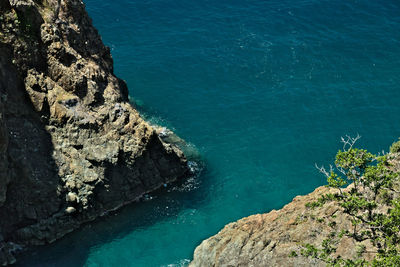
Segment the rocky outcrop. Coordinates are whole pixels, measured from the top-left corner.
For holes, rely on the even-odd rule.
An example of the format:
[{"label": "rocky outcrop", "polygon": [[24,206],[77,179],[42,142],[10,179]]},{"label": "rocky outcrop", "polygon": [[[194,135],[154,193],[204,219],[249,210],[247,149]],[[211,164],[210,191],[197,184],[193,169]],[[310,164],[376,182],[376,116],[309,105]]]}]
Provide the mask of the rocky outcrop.
[{"label": "rocky outcrop", "polygon": [[[190,267],[205,266],[318,266],[326,266],[325,262],[315,258],[304,255],[307,247],[322,249],[325,242],[325,247],[333,248],[331,258],[338,258],[354,260],[363,259],[370,261],[377,255],[377,248],[373,246],[369,239],[361,238],[357,239],[345,236],[339,238],[341,231],[355,231],[351,218],[337,202],[321,198],[329,194],[338,194],[338,189],[320,187],[308,195],[295,197],[293,201],[279,210],[273,210],[269,213],[250,216],[225,226],[219,233],[204,241],[196,249]],[[400,182],[398,174],[400,173],[400,153],[394,152],[387,155],[388,162],[385,166],[398,176],[391,182],[391,190],[383,190],[381,194],[376,195],[377,211],[381,214],[387,213],[392,207],[389,200],[400,198]],[[372,191],[365,187],[361,188],[359,192],[367,196],[373,196]],[[368,229],[363,223],[357,225],[357,231],[361,232]],[[354,189],[354,185],[350,184],[346,189],[341,189],[345,192]]]},{"label": "rocky outcrop", "polygon": [[[273,210],[269,213],[253,215],[227,225],[216,235],[202,242],[196,249],[190,267],[205,266],[302,266],[325,266],[326,264],[319,260],[302,256],[301,250],[305,244],[311,244],[320,248],[323,241],[333,232],[350,227],[351,223],[347,215],[343,213],[341,208],[332,202],[314,209],[307,208],[305,204],[317,201],[323,194],[332,193],[334,189],[330,189],[326,187],[319,187],[313,192],[304,196],[298,196],[280,210]],[[344,258],[350,258],[357,257],[357,246],[361,244],[356,244],[353,239],[343,238],[337,246],[336,253]],[[369,248],[371,244],[363,243]],[[368,257],[368,253],[360,256]]]},{"label": "rocky outcrop", "polygon": [[187,175],[189,171],[185,157],[177,147],[162,140],[153,127],[144,121],[128,101],[127,84],[113,75],[113,64],[109,48],[105,47],[84,8],[81,0],[0,0],[0,7],[0,265],[15,262],[14,253],[25,246],[47,244],[75,229],[81,224],[135,200],[144,194]]}]

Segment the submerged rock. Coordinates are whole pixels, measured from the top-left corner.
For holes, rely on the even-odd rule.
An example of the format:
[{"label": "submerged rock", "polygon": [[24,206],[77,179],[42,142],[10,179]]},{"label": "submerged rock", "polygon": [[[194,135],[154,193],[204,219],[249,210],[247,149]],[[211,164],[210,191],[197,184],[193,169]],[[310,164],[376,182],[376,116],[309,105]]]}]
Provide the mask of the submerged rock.
[{"label": "submerged rock", "polygon": [[154,128],[144,121],[130,104],[126,83],[113,75],[113,63],[109,48],[104,46],[97,31],[93,26],[81,0],[20,0],[5,0],[0,2],[0,234],[0,265],[14,263],[16,247],[44,244],[52,242],[75,229],[81,224],[138,199],[146,193],[185,176],[190,172],[184,155],[176,146],[161,139]]},{"label": "submerged rock", "polygon": [[67,214],[71,214],[77,211],[76,210],[74,207],[67,207],[65,211]]}]

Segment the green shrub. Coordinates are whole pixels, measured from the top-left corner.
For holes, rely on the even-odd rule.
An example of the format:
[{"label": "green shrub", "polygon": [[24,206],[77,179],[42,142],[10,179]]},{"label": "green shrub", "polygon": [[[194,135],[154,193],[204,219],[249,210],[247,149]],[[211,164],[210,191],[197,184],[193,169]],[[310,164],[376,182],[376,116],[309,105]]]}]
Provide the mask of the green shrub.
[{"label": "green shrub", "polygon": [[[329,187],[338,189],[338,193],[323,196],[315,202],[307,203],[307,208],[314,208],[322,206],[329,201],[333,201],[342,208],[344,213],[348,215],[352,225],[351,229],[339,229],[339,234],[333,232],[320,244],[316,246],[308,244],[303,245],[301,252],[303,256],[316,258],[325,262],[330,266],[400,266],[400,198],[397,191],[393,188],[399,177],[399,172],[389,159],[391,155],[374,155],[365,150],[352,147],[359,137],[343,139],[344,147],[336,155],[335,167],[331,167],[329,171],[322,167],[316,167],[326,176]],[[369,240],[377,252],[376,257],[370,262],[360,259],[343,259],[338,255],[333,254],[336,250],[336,246],[344,236],[358,242]],[[390,152],[400,152],[400,140],[392,145]],[[359,257],[365,252],[365,246],[359,245],[356,250]],[[327,224],[332,228],[336,228],[336,223],[332,221]],[[343,187],[352,183],[352,187],[345,190]]]},{"label": "green shrub", "polygon": [[393,143],[390,148],[390,152],[395,153],[396,153],[400,152],[400,140],[398,141]]}]

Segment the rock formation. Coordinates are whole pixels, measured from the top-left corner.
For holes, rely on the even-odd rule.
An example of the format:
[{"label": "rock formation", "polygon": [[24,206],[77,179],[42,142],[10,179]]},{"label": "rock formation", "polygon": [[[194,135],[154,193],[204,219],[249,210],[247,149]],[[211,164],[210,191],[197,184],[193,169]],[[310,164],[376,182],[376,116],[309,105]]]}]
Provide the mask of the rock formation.
[{"label": "rock formation", "polygon": [[109,211],[136,200],[145,193],[156,189],[162,185],[184,177],[190,172],[185,157],[177,147],[162,140],[155,130],[141,118],[138,113],[129,103],[127,85],[113,74],[113,63],[109,48],[104,46],[98,33],[92,25],[81,0],[0,0],[0,266],[15,262],[14,252],[26,246],[46,244],[59,238],[78,227],[83,223],[94,219]]},{"label": "rock formation", "polygon": [[[202,242],[195,250],[193,260],[189,266],[193,267],[208,266],[286,266],[326,266],[325,262],[311,257],[305,257],[301,253],[307,243],[317,248],[321,249],[324,240],[328,239],[331,235],[345,229],[353,229],[351,219],[336,202],[328,202],[324,205],[312,208],[307,207],[307,203],[315,203],[323,195],[329,193],[335,193],[336,189],[325,187],[320,187],[308,195],[295,197],[293,201],[279,210],[273,210],[269,213],[253,215],[227,225],[217,234]],[[344,237],[336,245],[336,251],[333,256],[339,256],[344,259],[353,259],[362,258],[370,261],[375,255],[377,251],[368,240],[357,242],[352,238]],[[400,168],[400,154],[391,154],[391,162],[397,173]],[[400,183],[398,180],[392,187],[399,193]],[[379,210],[387,211],[385,204]],[[350,189],[351,185],[346,190]]]},{"label": "rock formation", "polygon": [[317,200],[320,195],[329,191],[324,187],[319,187],[311,194],[294,198],[292,202],[285,206],[280,210],[273,210],[266,214],[259,214],[247,217],[233,223],[228,224],[216,235],[202,242],[196,249],[194,253],[194,258],[189,267],[204,266],[323,266],[325,265],[317,260],[300,257],[289,257],[291,252],[296,251],[299,255],[300,244],[304,242],[316,244],[322,242],[327,236],[328,231],[325,233],[317,219],[331,220],[332,215],[336,215],[336,220],[343,220],[341,213],[338,219],[339,211],[338,207],[333,206],[325,207],[312,216],[305,207],[306,203]]}]

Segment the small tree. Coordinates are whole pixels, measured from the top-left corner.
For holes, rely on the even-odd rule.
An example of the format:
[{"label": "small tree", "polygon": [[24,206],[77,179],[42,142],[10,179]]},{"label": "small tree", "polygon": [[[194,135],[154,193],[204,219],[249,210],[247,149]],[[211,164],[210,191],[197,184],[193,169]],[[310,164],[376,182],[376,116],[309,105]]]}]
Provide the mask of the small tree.
[{"label": "small tree", "polygon": [[400,239],[400,200],[397,191],[392,188],[398,177],[398,171],[388,162],[391,154],[375,155],[363,149],[359,149],[352,147],[360,137],[359,135],[355,138],[348,137],[342,138],[343,148],[336,154],[335,166],[330,166],[329,172],[323,167],[316,167],[327,177],[328,187],[337,188],[339,193],[323,195],[316,203],[309,203],[309,207],[321,206],[328,201],[335,201],[351,219],[352,229],[342,229],[341,234],[337,235],[337,239],[347,236],[359,242],[369,240],[376,249],[374,260],[368,263],[362,259],[343,259],[331,256],[335,250],[332,244],[337,244],[333,240],[334,233],[321,244],[322,249],[317,249],[308,243],[303,250],[303,255],[318,258],[333,266],[400,266],[400,251],[399,247]]}]

